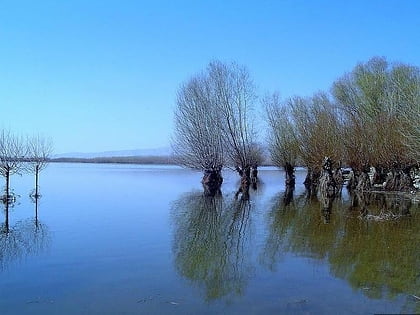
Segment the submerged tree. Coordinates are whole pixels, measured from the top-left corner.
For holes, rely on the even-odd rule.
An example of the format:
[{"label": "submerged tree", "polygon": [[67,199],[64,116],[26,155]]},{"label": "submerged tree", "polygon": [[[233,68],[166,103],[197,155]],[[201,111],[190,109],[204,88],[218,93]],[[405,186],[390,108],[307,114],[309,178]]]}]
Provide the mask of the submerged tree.
[{"label": "submerged tree", "polygon": [[254,84],[247,69],[235,63],[227,64],[217,61],[209,64],[209,77],[215,87],[215,102],[217,110],[220,114],[222,132],[226,150],[227,161],[228,165],[236,170],[241,177],[241,190],[248,190],[251,182],[251,168],[255,163],[255,154],[256,132],[254,128],[252,117],[253,108],[256,97]]},{"label": "submerged tree", "polygon": [[298,158],[298,145],[295,128],[290,111],[286,104],[281,104],[279,96],[276,92],[275,94],[265,97],[263,101],[266,111],[269,128],[269,150],[272,162],[275,166],[284,168],[285,174],[285,182],[286,186],[295,186],[295,178],[294,171]]},{"label": "submerged tree", "polygon": [[395,110],[397,111],[398,115],[402,122],[400,133],[402,136],[402,141],[407,151],[407,159],[420,163],[420,97],[420,69],[409,65],[397,64],[392,70],[392,74],[390,79],[392,87],[391,97],[389,98],[391,103],[390,106],[393,104],[398,106]]},{"label": "submerged tree", "polygon": [[305,185],[309,188],[318,185],[322,170],[325,157],[329,158],[331,162],[331,167],[335,169],[341,167],[340,162],[342,159],[341,125],[336,107],[331,101],[327,94],[323,93],[319,93],[309,98],[294,97],[288,102],[292,110],[293,119],[295,123],[297,141],[298,143],[299,156],[302,162],[308,169]]},{"label": "submerged tree", "polygon": [[195,76],[182,86],[178,93],[177,106],[175,113],[175,133],[172,146],[176,157],[180,164],[190,168],[202,170],[204,172],[203,183],[207,191],[212,194],[219,189],[222,182],[221,170],[226,163],[241,175],[243,184],[249,187],[251,167],[257,165],[259,158],[256,148],[255,133],[250,116],[255,98],[254,86],[246,69],[234,63],[230,64],[214,61],[209,64],[207,71]]},{"label": "submerged tree", "polygon": [[409,176],[410,168],[417,162],[419,145],[418,122],[420,83],[419,68],[401,64],[390,64],[383,58],[376,57],[363,64],[358,64],[351,73],[345,75],[334,83],[333,94],[343,113],[345,125],[343,139],[346,157],[356,176],[357,185],[353,185],[360,190],[369,190],[371,183],[367,174],[372,166],[376,169],[380,183],[385,182],[385,189],[392,190],[410,189],[412,185]]},{"label": "submerged tree", "polygon": [[39,187],[38,183],[39,177],[39,172],[46,168],[48,164],[51,153],[53,148],[50,140],[45,138],[38,135],[27,139],[27,146],[28,154],[27,161],[25,167],[28,172],[35,175],[35,189],[33,195],[34,199],[39,197]]},{"label": "submerged tree", "polygon": [[221,171],[224,164],[224,148],[219,114],[215,105],[215,86],[207,74],[199,74],[192,78],[179,89],[177,100],[177,107],[175,113],[175,133],[172,143],[172,147],[177,160],[183,166],[203,171],[204,174],[202,182],[207,194],[213,195],[219,190],[223,180],[222,178]]},{"label": "submerged tree", "polygon": [[26,149],[23,142],[21,138],[13,134],[9,131],[4,129],[0,131],[0,175],[4,177],[6,182],[5,189],[5,194],[2,200],[7,203],[11,201],[12,197],[10,193],[10,176],[14,174],[18,173],[22,166],[23,159],[26,153]]}]

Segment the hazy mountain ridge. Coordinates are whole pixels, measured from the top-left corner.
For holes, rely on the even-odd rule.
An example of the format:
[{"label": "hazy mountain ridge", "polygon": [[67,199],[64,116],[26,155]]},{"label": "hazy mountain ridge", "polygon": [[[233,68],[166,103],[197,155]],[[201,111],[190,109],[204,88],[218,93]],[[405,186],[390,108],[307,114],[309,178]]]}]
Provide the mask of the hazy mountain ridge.
[{"label": "hazy mountain ridge", "polygon": [[55,154],[51,157],[54,158],[91,158],[114,157],[119,157],[142,156],[168,156],[172,154],[172,151],[170,147],[161,147],[157,148],[144,149],[122,150],[97,152],[84,153],[86,152],[74,152]]}]

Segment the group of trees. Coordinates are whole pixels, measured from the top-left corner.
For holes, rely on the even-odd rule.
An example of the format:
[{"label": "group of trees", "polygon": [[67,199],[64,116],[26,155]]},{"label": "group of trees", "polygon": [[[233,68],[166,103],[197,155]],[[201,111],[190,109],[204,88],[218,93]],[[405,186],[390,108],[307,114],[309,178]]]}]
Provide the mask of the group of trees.
[{"label": "group of trees", "polygon": [[[328,195],[333,195],[343,182],[341,167],[351,167],[353,176],[349,187],[367,191],[375,184],[382,184],[386,190],[398,190],[411,189],[413,185],[412,171],[420,164],[420,71],[418,67],[399,63],[388,63],[385,58],[374,57],[366,63],[362,63],[333,83],[331,93],[319,92],[310,97],[292,97],[283,101],[277,92],[262,99],[269,128],[268,147],[273,164],[286,170],[286,186],[295,186],[294,169],[298,164],[308,169],[305,185],[309,188],[322,187]],[[218,189],[222,182],[221,171],[224,166],[236,169],[242,178],[242,186],[248,185],[252,177],[250,170],[262,162],[262,149],[258,144],[254,124],[253,108],[257,99],[255,87],[246,68],[233,63],[228,65],[218,61],[210,63],[205,71],[191,78],[179,90],[175,115],[175,132],[173,148],[179,163],[187,167],[204,171],[203,183],[213,191]],[[376,172],[372,180],[368,173],[373,168]]]},{"label": "group of trees", "polygon": [[0,175],[5,178],[5,187],[4,194],[1,196],[1,200],[5,203],[13,202],[14,196],[10,190],[10,177],[15,174],[19,174],[23,172],[34,174],[35,178],[35,188],[32,195],[35,199],[39,197],[38,183],[40,171],[46,167],[52,152],[52,143],[49,139],[39,136],[29,136],[25,138],[15,135],[10,131],[4,129],[0,131]]},{"label": "group of trees", "polygon": [[[352,189],[369,190],[373,184],[382,184],[385,190],[404,190],[413,188],[412,170],[419,167],[420,141],[419,125],[420,117],[420,71],[418,67],[397,63],[389,63],[383,58],[374,57],[366,63],[358,64],[354,69],[333,83],[331,94],[319,93],[307,98],[295,97],[281,102],[276,94],[265,100],[271,135],[272,139],[269,144],[271,154],[276,165],[289,169],[288,178],[293,177],[292,167],[299,164],[308,167],[308,173],[306,183],[309,187],[321,184],[325,174],[329,175],[329,184],[334,187],[341,185],[340,170],[342,166],[349,166],[353,172],[353,177],[349,184]],[[368,174],[372,169],[376,172],[371,180]],[[329,171],[326,163],[331,165]]]},{"label": "group of trees", "polygon": [[172,148],[179,164],[194,169],[202,170],[204,174],[202,181],[206,192],[210,195],[214,195],[219,190],[223,180],[221,173],[223,167],[227,166],[237,171],[241,178],[241,192],[246,196],[251,180],[256,178],[257,167],[262,161],[262,151],[256,140],[256,133],[253,122],[253,110],[256,99],[255,87],[246,68],[233,63],[225,64],[218,61],[210,63],[205,71],[194,76],[182,85],[178,93],[175,115],[175,131]]}]

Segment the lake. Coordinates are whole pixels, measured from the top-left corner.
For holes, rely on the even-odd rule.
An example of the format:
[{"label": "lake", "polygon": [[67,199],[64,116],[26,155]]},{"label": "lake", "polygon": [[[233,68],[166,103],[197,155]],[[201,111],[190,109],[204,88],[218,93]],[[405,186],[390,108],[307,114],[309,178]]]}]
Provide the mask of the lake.
[{"label": "lake", "polygon": [[[34,179],[28,175],[11,177],[11,187],[20,198],[6,213],[3,205],[0,247],[0,314],[316,314],[344,314],[409,313],[420,312],[420,267],[420,206],[400,196],[386,195],[350,196],[345,189],[334,201],[317,200],[316,196],[308,196],[302,184],[306,172],[302,169],[297,170],[297,184],[294,192],[285,192],[283,172],[272,168],[262,168],[259,173],[260,182],[256,190],[251,189],[250,200],[234,199],[240,178],[232,171],[224,171],[222,195],[213,198],[202,196],[201,173],[172,166],[69,164],[51,164],[40,176],[41,197],[37,205],[29,198]],[[385,214],[402,215],[394,220],[380,221],[366,218]]]}]

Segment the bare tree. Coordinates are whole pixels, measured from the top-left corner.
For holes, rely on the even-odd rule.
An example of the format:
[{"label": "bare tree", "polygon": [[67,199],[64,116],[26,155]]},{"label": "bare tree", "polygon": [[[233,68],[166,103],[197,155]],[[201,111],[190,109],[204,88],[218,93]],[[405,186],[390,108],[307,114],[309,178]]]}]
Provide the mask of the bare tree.
[{"label": "bare tree", "polygon": [[290,108],[287,107],[287,103],[282,104],[278,93],[273,94],[265,97],[263,101],[265,107],[269,129],[268,140],[270,156],[274,165],[278,167],[284,168],[285,174],[285,182],[286,186],[295,186],[295,181],[294,168],[295,168],[299,152],[295,126],[291,115]]},{"label": "bare tree", "polygon": [[204,174],[202,182],[206,193],[213,195],[219,190],[223,180],[221,173],[224,163],[224,143],[222,135],[221,120],[215,104],[215,87],[213,83],[209,78],[207,74],[199,74],[190,79],[187,83],[183,84],[178,92],[177,105],[175,112],[175,132],[172,142],[172,146],[177,162],[186,167],[203,171]]},{"label": "bare tree", "polygon": [[239,172],[244,186],[249,188],[251,167],[256,165],[260,158],[256,144],[256,136],[250,116],[255,98],[255,88],[246,69],[234,63],[230,64],[214,61],[209,64],[207,71],[194,77],[182,86],[178,94],[175,116],[175,133],[172,145],[176,157],[179,163],[187,167],[204,171],[203,184],[212,187],[219,188],[222,182],[221,171],[225,164]]},{"label": "bare tree", "polygon": [[212,83],[215,87],[215,100],[217,109],[220,114],[222,132],[226,148],[227,161],[228,165],[236,170],[241,177],[241,181],[243,188],[249,188],[250,182],[250,173],[254,158],[253,145],[256,141],[256,133],[253,126],[252,115],[253,108],[256,97],[254,84],[247,69],[235,63],[227,64],[218,61],[210,62],[209,69],[209,77]]},{"label": "bare tree", "polygon": [[52,141],[50,139],[37,135],[38,136],[28,137],[27,140],[27,146],[28,154],[25,165],[25,169],[30,173],[35,175],[35,188],[34,193],[31,195],[36,199],[40,197],[39,192],[39,187],[38,183],[39,179],[39,172],[46,168],[49,162],[50,157],[52,153],[53,149]]},{"label": "bare tree", "polygon": [[17,173],[21,170],[23,160],[26,154],[26,149],[23,142],[21,138],[13,134],[8,130],[4,129],[0,131],[0,175],[4,177],[6,181],[5,190],[5,194],[3,197],[3,202],[8,203],[12,201],[12,196],[10,193],[10,176]]}]

